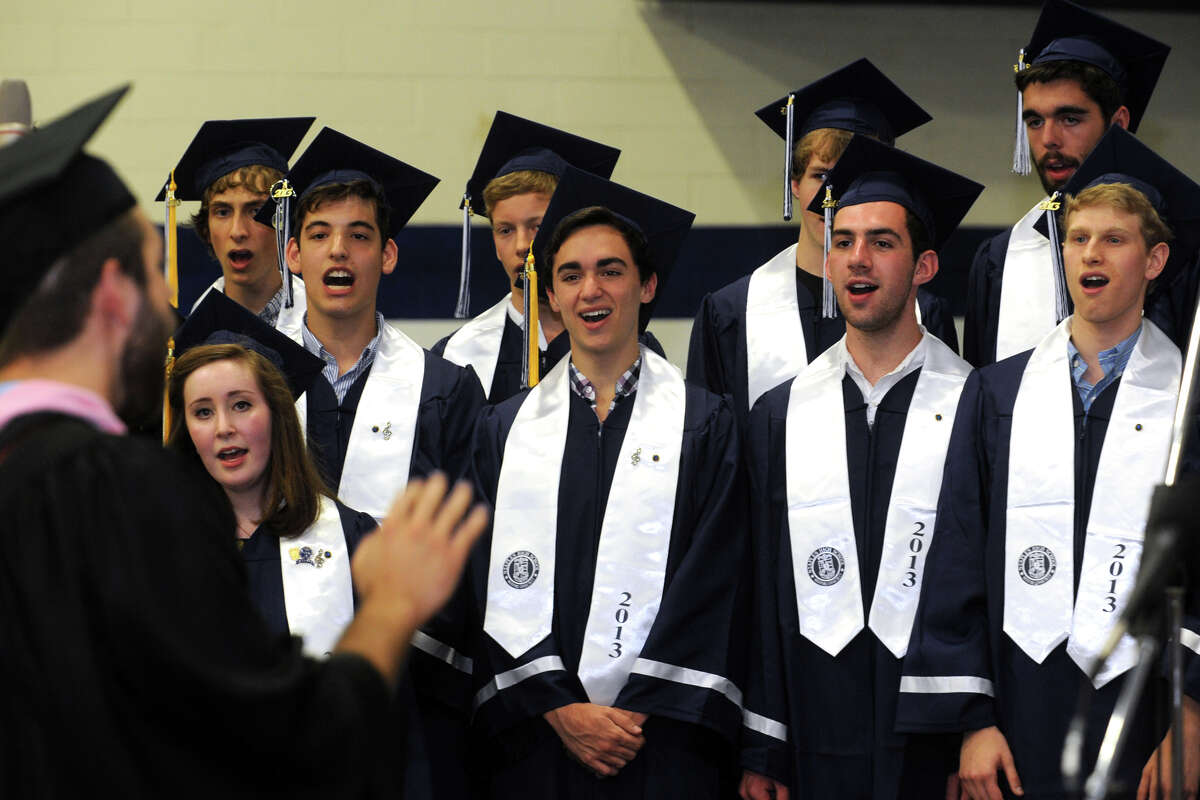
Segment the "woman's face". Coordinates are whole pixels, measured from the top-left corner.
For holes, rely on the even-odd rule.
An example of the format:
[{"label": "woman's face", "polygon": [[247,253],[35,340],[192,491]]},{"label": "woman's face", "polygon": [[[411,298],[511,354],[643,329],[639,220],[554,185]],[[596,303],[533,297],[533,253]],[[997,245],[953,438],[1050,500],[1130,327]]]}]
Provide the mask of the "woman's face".
[{"label": "woman's face", "polygon": [[254,491],[260,492],[270,458],[271,438],[271,418],[269,406],[249,366],[240,361],[223,360],[208,364],[194,371],[186,380],[183,393],[184,411],[188,432],[204,466],[216,481],[230,494]]}]

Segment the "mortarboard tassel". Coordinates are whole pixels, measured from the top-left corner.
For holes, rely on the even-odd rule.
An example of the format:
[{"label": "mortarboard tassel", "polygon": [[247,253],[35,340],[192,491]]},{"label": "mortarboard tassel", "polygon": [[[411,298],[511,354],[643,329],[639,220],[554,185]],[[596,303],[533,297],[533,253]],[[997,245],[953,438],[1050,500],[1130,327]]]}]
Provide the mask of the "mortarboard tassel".
[{"label": "mortarboard tassel", "polygon": [[793,197],[791,187],[791,172],[794,144],[794,94],[788,94],[787,103],[783,112],[786,116],[785,147],[785,172],[783,210],[783,221],[790,221],[793,216]]},{"label": "mortarboard tassel", "polygon": [[284,291],[284,308],[292,308],[294,304],[291,280],[291,273],[287,266],[286,249],[291,237],[291,203],[295,193],[285,177],[272,186],[271,195],[275,201],[273,224],[276,240],[278,264],[281,275],[281,280]]},{"label": "mortarboard tassel", "polygon": [[832,187],[827,185],[825,197],[822,202],[824,218],[824,232],[822,282],[822,317],[830,319],[837,317],[837,308],[836,299],[832,283],[829,276],[828,263],[829,254],[831,249],[833,214],[836,204],[832,197]]},{"label": "mortarboard tassel", "polygon": [[[1013,172],[1020,175],[1028,175],[1031,170],[1030,152],[1027,132],[1023,117],[1023,93],[1018,89],[1017,94],[1017,105],[1015,139],[1012,167]],[[1014,65],[1014,71],[1018,73],[1030,66],[1025,63],[1025,49],[1019,50],[1018,63]]]},{"label": "mortarboard tassel", "polygon": [[465,319],[469,317],[471,252],[470,245],[471,227],[470,220],[473,213],[471,206],[471,198],[469,192],[464,192],[462,203],[463,216],[462,239],[461,250],[460,287],[454,315],[456,319]]},{"label": "mortarboard tassel", "polygon": [[1056,323],[1062,322],[1070,313],[1068,302],[1065,269],[1059,236],[1058,217],[1057,213],[1062,205],[1059,201],[1060,193],[1056,191],[1049,199],[1039,204],[1039,208],[1046,211],[1047,223],[1047,232],[1050,243],[1054,275],[1055,295]]},{"label": "mortarboard tassel", "polygon": [[522,386],[527,389],[536,386],[539,381],[540,352],[539,343],[539,329],[537,291],[537,277],[532,245],[526,259],[522,277],[524,285],[524,309],[522,375]]},{"label": "mortarboard tassel", "polygon": [[[165,276],[169,292],[169,300],[172,306],[177,309],[179,304],[178,293],[178,276],[176,210],[179,204],[175,196],[177,185],[174,178],[174,170],[172,170],[166,186],[164,206],[164,264]],[[165,377],[163,393],[162,438],[164,445],[168,441],[171,427],[171,415],[167,389],[174,359],[173,353],[174,341],[172,336],[167,342],[167,356],[164,368]]]}]

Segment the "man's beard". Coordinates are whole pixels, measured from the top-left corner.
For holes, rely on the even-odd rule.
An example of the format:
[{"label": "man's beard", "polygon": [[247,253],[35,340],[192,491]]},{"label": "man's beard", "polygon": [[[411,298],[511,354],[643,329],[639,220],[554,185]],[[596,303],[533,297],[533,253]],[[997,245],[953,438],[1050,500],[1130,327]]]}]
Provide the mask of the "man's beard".
[{"label": "man's beard", "polygon": [[131,429],[143,428],[150,423],[154,414],[158,411],[163,392],[166,343],[171,331],[171,323],[156,314],[144,293],[121,359],[118,389],[120,398],[116,411]]}]

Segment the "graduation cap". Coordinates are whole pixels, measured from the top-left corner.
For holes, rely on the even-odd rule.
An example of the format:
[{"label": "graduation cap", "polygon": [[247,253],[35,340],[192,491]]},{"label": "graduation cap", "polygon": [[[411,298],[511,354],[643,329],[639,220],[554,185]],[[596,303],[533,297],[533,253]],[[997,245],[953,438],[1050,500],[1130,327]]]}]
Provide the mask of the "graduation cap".
[{"label": "graduation cap", "polygon": [[463,212],[462,256],[459,295],[455,313],[456,318],[466,318],[469,313],[470,242],[470,216],[483,205],[484,189],[492,180],[515,172],[528,170],[543,172],[560,177],[568,165],[591,172],[605,178],[610,178],[620,154],[619,149],[501,111],[497,111],[471,176],[466,185],[460,208]]},{"label": "graduation cap", "polygon": [[323,361],[219,291],[210,291],[174,335],[176,358],[192,348],[203,345],[237,344],[259,353],[275,366],[286,378],[294,398],[299,398],[322,372],[325,366]]},{"label": "graduation cap", "polygon": [[[438,183],[439,179],[329,127],[324,127],[287,173],[287,180],[300,201],[316,189],[332,184],[366,181],[376,186],[391,210],[387,230],[382,232],[387,238],[394,238],[414,214]],[[263,224],[271,225],[277,198],[270,198],[255,218]]]},{"label": "graduation cap", "polygon": [[1168,261],[1161,280],[1169,282],[1200,244],[1200,185],[1176,168],[1129,132],[1117,126],[1112,126],[1058,194],[1043,204],[1045,212],[1034,224],[1036,230],[1050,240],[1055,272],[1056,295],[1058,299],[1059,321],[1069,313],[1065,272],[1059,238],[1059,196],[1076,195],[1085,189],[1102,184],[1126,184],[1143,194],[1174,233],[1179,246]]},{"label": "graduation cap", "polygon": [[[176,199],[183,201],[201,201],[205,190],[220,178],[240,168],[255,165],[270,167],[282,173],[287,171],[288,160],[315,120],[315,116],[283,118],[205,121],[175,166]],[[166,184],[156,198],[156,203],[166,199]]]},{"label": "graduation cap", "polygon": [[784,220],[790,220],[792,215],[791,168],[795,141],[813,130],[831,128],[872,136],[888,144],[893,144],[896,138],[930,121],[932,117],[866,58],[862,58],[759,109],[755,114],[785,141]]},{"label": "graduation cap", "polygon": [[134,196],[106,162],[81,152],[84,146],[130,88],[127,84],[83,105],[51,123],[34,130],[0,150],[0,238],[7,243],[3,292],[0,296],[0,328],[6,327],[14,313],[36,288],[50,265],[92,234],[99,231],[136,205]]},{"label": "graduation cap", "polygon": [[[935,250],[940,248],[957,227],[984,188],[981,184],[944,168],[864,136],[855,135],[810,205],[808,210],[825,214],[825,247],[827,263],[835,209],[867,203],[885,201],[899,204],[920,220]],[[831,316],[836,303],[826,267],[824,283],[825,315]]]},{"label": "graduation cap", "polygon": [[644,329],[671,273],[680,250],[695,217],[693,213],[588,172],[569,167],[563,172],[531,248],[539,259],[538,266],[544,281],[549,286],[551,277],[544,254],[545,249],[554,231],[566,217],[578,210],[595,206],[605,207],[623,218],[646,237],[649,258],[658,276],[656,298],[641,308],[641,328]]},{"label": "graduation cap", "polygon": [[[1031,66],[1058,61],[1077,61],[1095,66],[1113,79],[1123,92],[1124,104],[1130,112],[1129,131],[1136,132],[1170,50],[1167,45],[1067,0],[1046,0],[1029,44],[1018,53],[1017,73]],[[1017,144],[1014,153],[1014,171],[1024,175],[1030,171],[1027,136],[1024,126],[1022,97],[1018,91]]]}]

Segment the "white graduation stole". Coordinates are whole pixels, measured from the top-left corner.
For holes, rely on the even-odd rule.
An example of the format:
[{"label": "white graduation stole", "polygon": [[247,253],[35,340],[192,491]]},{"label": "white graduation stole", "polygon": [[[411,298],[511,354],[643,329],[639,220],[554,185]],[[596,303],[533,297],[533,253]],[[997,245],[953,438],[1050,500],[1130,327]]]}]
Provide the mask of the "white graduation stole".
[{"label": "white graduation stole", "polygon": [[507,315],[507,307],[511,305],[511,295],[506,295],[501,301],[468,322],[451,336],[444,350],[443,357],[460,366],[472,366],[478,376],[485,391],[490,391],[496,368]]},{"label": "white graduation stole", "polygon": [[752,272],[748,285],[745,317],[747,357],[748,405],[752,407],[757,399],[767,391],[799,373],[807,365],[807,350],[799,314],[796,284],[796,244],[794,244]]},{"label": "white graduation stole", "polygon": [[1045,212],[1036,204],[1011,230],[1003,271],[998,319],[995,357],[997,361],[1033,348],[1054,328],[1056,323],[1054,270],[1049,241],[1034,229],[1034,224]]},{"label": "white graduation stole", "polygon": [[[849,489],[842,383],[849,357],[843,340],[816,359],[792,384],[788,405],[785,442],[789,532],[798,616],[802,635],[835,657],[864,627],[863,599]],[[897,658],[905,654],[921,588],[925,559],[933,534],[944,463],[959,397],[971,368],[939,340],[924,331],[925,357],[908,410],[885,529],[880,566],[869,618],[870,628]]]},{"label": "white graduation stole", "polygon": [[[621,447],[602,525],[591,604],[578,673],[591,702],[611,705],[627,679],[651,629],[661,601],[673,518],[683,433],[685,390],[682,374],[666,360],[641,347],[642,364],[630,422]],[[568,359],[563,359],[526,398],[509,433],[497,489],[484,630],[513,657],[519,657],[551,632],[559,483],[569,412]]]},{"label": "white graduation stole", "polygon": [[[424,349],[386,322],[380,332],[380,342],[355,414],[337,493],[343,503],[382,521],[395,497],[407,484],[416,435],[416,427],[424,374]],[[306,430],[307,392],[295,403],[302,430]],[[299,337],[298,329],[293,338]]]},{"label": "white graduation stole", "polygon": [[[1086,534],[1079,590],[1073,598],[1075,489],[1073,386],[1067,358],[1071,318],[1066,319],[1036,347],[1023,374],[1014,407],[1010,445],[1004,570],[1004,632],[1037,664],[1069,636],[1068,655],[1086,672],[1123,609],[1140,561],[1144,528],[1152,491],[1164,474],[1181,372],[1181,353],[1153,323],[1143,320],[1141,333],[1119,384],[1098,467]],[[1137,659],[1133,641],[1126,636],[1095,681],[1097,689],[1129,669]]]},{"label": "white graduation stole", "polygon": [[333,500],[322,495],[317,520],[299,536],[279,539],[281,573],[286,613],[290,632],[303,638],[303,651],[310,656],[321,658],[331,652],[354,614],[354,605],[349,554],[338,510]]}]

